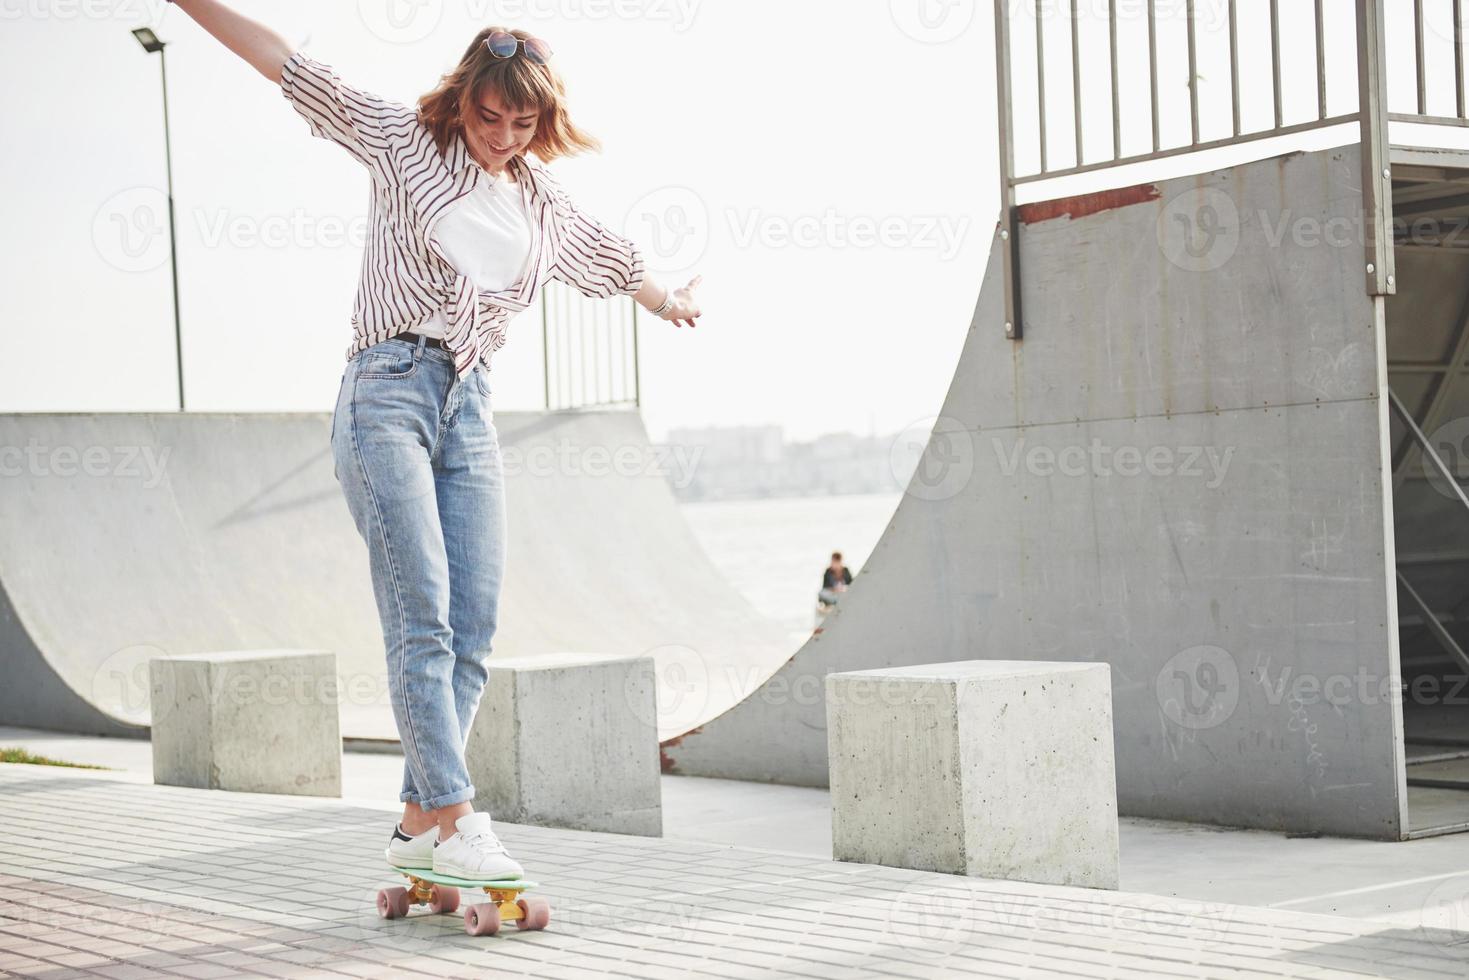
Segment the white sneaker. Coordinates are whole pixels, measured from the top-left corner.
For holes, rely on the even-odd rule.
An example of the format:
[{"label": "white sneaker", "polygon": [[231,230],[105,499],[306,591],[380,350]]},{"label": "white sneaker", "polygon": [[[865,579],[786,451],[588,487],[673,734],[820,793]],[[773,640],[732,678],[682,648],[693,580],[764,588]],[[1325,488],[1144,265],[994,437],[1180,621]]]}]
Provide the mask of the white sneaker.
[{"label": "white sneaker", "polygon": [[472,880],[496,880],[521,878],[524,870],[508,853],[493,831],[490,814],[483,812],[473,812],[457,819],[454,823],[458,831],[446,839],[432,844],[432,869],[435,873]]},{"label": "white sneaker", "polygon": [[395,826],[393,835],[385,852],[388,863],[393,866],[408,869],[431,870],[433,866],[433,843],[437,837],[438,827],[433,826],[416,836],[406,835],[400,823]]}]

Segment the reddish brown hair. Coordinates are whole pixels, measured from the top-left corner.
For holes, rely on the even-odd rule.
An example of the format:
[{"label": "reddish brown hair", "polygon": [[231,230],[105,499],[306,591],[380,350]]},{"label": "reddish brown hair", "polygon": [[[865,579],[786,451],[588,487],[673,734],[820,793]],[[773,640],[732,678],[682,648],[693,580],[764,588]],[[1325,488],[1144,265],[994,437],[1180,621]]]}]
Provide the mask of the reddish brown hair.
[{"label": "reddish brown hair", "polygon": [[490,53],[484,43],[494,31],[505,31],[522,40],[533,36],[525,31],[490,25],[477,34],[454,69],[443,76],[438,86],[417,101],[420,119],[433,135],[440,152],[445,154],[454,133],[463,134],[464,117],[475,111],[486,90],[493,88],[515,112],[539,111],[537,130],[526,150],[547,164],[560,157],[601,150],[601,142],[572,123],[568,114],[564,82],[551,65],[538,65],[525,58],[523,47],[512,58],[500,59]]}]

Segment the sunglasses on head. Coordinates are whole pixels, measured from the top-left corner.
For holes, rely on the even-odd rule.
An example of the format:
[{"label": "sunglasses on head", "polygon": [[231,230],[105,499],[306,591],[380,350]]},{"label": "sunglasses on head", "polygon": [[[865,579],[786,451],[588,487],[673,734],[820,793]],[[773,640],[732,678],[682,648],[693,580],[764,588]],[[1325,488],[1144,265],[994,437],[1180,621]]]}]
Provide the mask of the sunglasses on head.
[{"label": "sunglasses on head", "polygon": [[532,37],[521,39],[507,32],[498,31],[491,34],[484,42],[486,47],[495,58],[508,59],[514,56],[523,44],[525,57],[533,63],[545,65],[549,62],[552,52],[548,44],[541,39]]}]

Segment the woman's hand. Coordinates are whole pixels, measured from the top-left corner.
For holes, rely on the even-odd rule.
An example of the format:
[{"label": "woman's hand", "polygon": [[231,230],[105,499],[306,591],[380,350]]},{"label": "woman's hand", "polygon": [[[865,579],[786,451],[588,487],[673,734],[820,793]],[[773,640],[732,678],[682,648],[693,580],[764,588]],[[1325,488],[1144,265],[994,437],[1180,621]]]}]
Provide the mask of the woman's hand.
[{"label": "woman's hand", "polygon": [[701,313],[694,291],[702,281],[702,275],[697,275],[684,288],[672,290],[674,303],[671,309],[663,315],[662,319],[675,322],[680,327],[686,325],[692,328],[697,326],[696,321]]}]

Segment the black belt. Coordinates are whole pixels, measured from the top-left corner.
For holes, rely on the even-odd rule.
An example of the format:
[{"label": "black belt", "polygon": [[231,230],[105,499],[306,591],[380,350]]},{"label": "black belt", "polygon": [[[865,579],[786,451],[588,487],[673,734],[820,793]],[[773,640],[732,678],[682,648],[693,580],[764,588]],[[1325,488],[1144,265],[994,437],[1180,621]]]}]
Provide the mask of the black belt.
[{"label": "black belt", "polygon": [[411,332],[401,332],[388,339],[398,340],[402,340],[416,345],[420,338],[424,339],[426,346],[438,348],[444,350],[448,350],[444,342],[441,338],[427,337],[415,333]]}]

